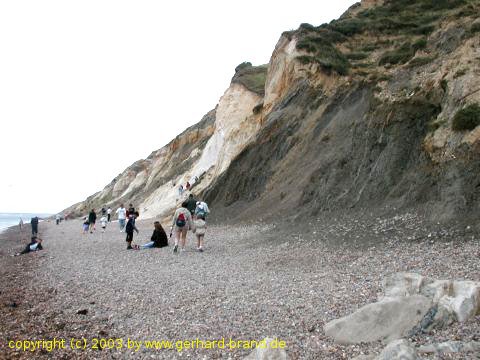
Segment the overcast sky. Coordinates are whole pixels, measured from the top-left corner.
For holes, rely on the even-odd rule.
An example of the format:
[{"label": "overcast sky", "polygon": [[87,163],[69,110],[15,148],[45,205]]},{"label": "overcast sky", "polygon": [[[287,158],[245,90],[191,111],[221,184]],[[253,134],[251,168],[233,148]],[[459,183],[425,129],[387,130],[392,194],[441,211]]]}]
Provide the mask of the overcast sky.
[{"label": "overcast sky", "polygon": [[302,21],[317,25],[339,17],[354,1],[284,0],[268,1],[215,1],[211,0],[170,2],[156,1],[86,0],[80,1],[17,0],[0,2],[0,109],[2,169],[0,179],[0,212],[56,212],[100,190],[118,174],[135,161],[145,157],[168,142],[187,127],[199,121],[204,114],[214,107],[228,86],[236,65],[248,60],[256,65],[268,62],[275,45],[283,31],[296,29]]}]

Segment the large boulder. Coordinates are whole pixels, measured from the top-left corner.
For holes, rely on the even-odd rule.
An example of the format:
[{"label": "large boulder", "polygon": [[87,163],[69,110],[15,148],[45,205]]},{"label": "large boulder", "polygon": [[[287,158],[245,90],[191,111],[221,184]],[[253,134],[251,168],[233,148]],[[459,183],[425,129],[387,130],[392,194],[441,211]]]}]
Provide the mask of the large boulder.
[{"label": "large boulder", "polygon": [[262,341],[265,343],[265,346],[260,346],[256,348],[246,357],[245,356],[244,360],[287,360],[288,358],[286,351],[282,348],[278,347],[278,340],[277,342],[277,346],[275,346],[275,339],[271,338],[266,338]]},{"label": "large boulder", "polygon": [[326,335],[332,337],[337,343],[346,344],[353,344],[363,342],[370,342],[380,340],[390,341],[401,338],[419,323],[430,308],[432,304],[431,300],[421,295],[412,295],[414,296],[392,298],[387,297],[376,303],[366,305],[350,315],[327,323],[324,328]]},{"label": "large boulder", "polygon": [[378,357],[375,358],[375,360],[419,360],[420,358],[417,353],[414,347],[406,340],[402,339],[392,342],[385,347]]}]

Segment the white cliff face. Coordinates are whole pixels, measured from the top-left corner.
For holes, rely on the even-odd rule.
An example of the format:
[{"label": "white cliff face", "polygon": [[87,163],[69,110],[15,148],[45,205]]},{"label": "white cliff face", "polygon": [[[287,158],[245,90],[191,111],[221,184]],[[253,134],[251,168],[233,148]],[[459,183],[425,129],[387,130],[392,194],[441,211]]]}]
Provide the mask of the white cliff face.
[{"label": "white cliff face", "polygon": [[299,65],[295,58],[301,54],[296,49],[297,40],[294,38],[290,40],[287,36],[282,35],[275,48],[270,61],[266,81],[265,88],[264,109],[270,109],[285,93],[285,92],[298,74],[294,69]]},{"label": "white cliff face", "polygon": [[262,100],[260,96],[248,90],[242,85],[233,83],[227,90],[220,100],[217,109],[217,115],[215,125],[215,132],[209,140],[198,162],[192,171],[192,176],[198,176],[214,167],[214,175],[218,176],[227,168],[231,161],[244,147],[256,133],[259,128],[259,122],[253,117],[252,109]]},{"label": "white cliff face", "polygon": [[[150,217],[169,214],[178,204],[181,199],[178,192],[179,183],[185,185],[188,180],[192,184],[192,178],[204,175],[200,183],[194,188],[194,193],[204,189],[227,169],[233,158],[237,156],[255,136],[260,128],[258,116],[253,115],[252,110],[263,98],[255,93],[250,91],[240,84],[233,83],[226,91],[220,100],[216,110],[215,131],[208,141],[199,158],[185,173],[179,175],[174,179],[156,189],[140,206],[144,209],[142,217]],[[162,171],[158,169],[164,162],[160,158],[155,164],[155,172]],[[194,149],[190,157],[196,156],[200,150]]]}]

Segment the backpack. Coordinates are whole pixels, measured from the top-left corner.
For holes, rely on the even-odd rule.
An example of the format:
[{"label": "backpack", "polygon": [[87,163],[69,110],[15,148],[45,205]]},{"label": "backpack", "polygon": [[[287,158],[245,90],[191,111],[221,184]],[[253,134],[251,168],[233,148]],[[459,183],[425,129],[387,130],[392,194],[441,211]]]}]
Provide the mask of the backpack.
[{"label": "backpack", "polygon": [[206,214],[206,212],[204,208],[202,207],[198,207],[196,213],[197,217],[205,218]]},{"label": "backpack", "polygon": [[177,227],[182,228],[186,225],[186,219],[184,214],[182,213],[181,212],[177,218],[176,223],[176,225]]}]

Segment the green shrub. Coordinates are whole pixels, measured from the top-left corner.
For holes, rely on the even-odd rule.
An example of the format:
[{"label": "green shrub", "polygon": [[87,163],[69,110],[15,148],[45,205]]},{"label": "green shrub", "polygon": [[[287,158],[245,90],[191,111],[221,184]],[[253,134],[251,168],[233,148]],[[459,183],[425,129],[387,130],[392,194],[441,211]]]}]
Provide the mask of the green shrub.
[{"label": "green shrub", "polygon": [[476,103],[468,106],[458,111],[453,120],[452,129],[455,131],[472,130],[477,127],[480,123],[480,106]]},{"label": "green shrub", "polygon": [[421,49],[425,49],[427,46],[427,39],[425,38],[421,38],[412,44],[412,48],[416,51]]},{"label": "green shrub", "polygon": [[368,44],[364,46],[360,49],[363,52],[371,52],[376,50],[377,48],[378,50],[378,45],[374,44]]},{"label": "green shrub", "polygon": [[[249,63],[243,63],[236,67],[237,70],[232,80],[232,82],[241,84],[251,91],[252,91],[260,95],[264,95],[265,88],[265,84],[268,65],[253,66]],[[241,65],[246,64],[248,65]]]},{"label": "green shrub", "polygon": [[435,26],[431,25],[423,25],[425,26],[420,26],[412,29],[408,32],[415,35],[428,35],[432,33],[435,29]]},{"label": "green shrub", "polygon": [[364,59],[368,57],[368,54],[363,52],[352,52],[345,55],[349,60],[360,60]]},{"label": "green shrub", "polygon": [[312,25],[308,23],[301,23],[299,27],[302,29],[304,29],[310,31],[315,31],[315,27]]},{"label": "green shrub", "polygon": [[442,79],[440,82],[440,85],[444,92],[447,92],[448,86],[448,81],[446,79]]},{"label": "green shrub", "polygon": [[405,43],[400,47],[392,51],[388,51],[381,56],[379,63],[379,65],[394,64],[403,64],[409,61],[415,55],[415,51],[409,43]]},{"label": "green shrub", "polygon": [[341,75],[346,75],[350,67],[350,64],[347,58],[334,46],[320,37],[306,37],[298,42],[296,46],[298,50],[303,50],[313,55],[314,56],[300,56],[296,58],[303,64],[314,62],[319,64],[324,71],[334,71]]},{"label": "green shrub", "polygon": [[454,75],[453,78],[455,79],[459,77],[464,76],[467,72],[468,69],[466,68],[461,68],[463,69],[459,69]]},{"label": "green shrub", "polygon": [[352,36],[356,34],[363,33],[367,28],[367,23],[361,19],[353,18],[348,19],[336,20],[331,22],[329,27],[333,30],[342,34],[346,36]]},{"label": "green shrub", "polygon": [[474,34],[475,33],[480,32],[480,21],[476,21],[478,22],[473,23],[471,27],[470,28],[470,33]]},{"label": "green shrub", "polygon": [[411,68],[425,65],[430,63],[435,60],[435,57],[433,56],[427,56],[423,57],[418,57],[414,58],[408,63],[408,67],[412,67]]},{"label": "green shrub", "polygon": [[235,69],[235,72],[237,72],[243,69],[247,68],[252,67],[252,64],[249,62],[242,62],[242,63],[238,65]]}]

